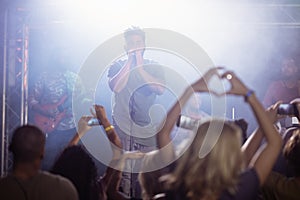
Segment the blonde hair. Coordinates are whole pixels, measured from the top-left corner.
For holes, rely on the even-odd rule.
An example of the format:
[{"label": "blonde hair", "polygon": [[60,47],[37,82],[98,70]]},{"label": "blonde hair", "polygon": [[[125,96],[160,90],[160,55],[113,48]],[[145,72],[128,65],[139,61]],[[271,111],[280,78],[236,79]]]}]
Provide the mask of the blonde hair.
[{"label": "blonde hair", "polygon": [[153,161],[155,164],[155,158],[159,158],[158,157],[154,157],[159,153],[154,151],[151,153],[146,155],[143,160],[142,165],[142,169],[138,176],[138,178],[142,191],[142,199],[145,200],[150,200],[156,195],[164,192],[163,185],[163,183],[158,179],[163,175],[169,173],[168,168],[170,166],[163,167],[165,168],[150,171],[150,170],[153,166]]},{"label": "blonde hair", "polygon": [[162,174],[159,169],[155,171],[149,172],[143,172],[139,174],[138,179],[141,186],[142,192],[142,199],[145,200],[151,200],[154,195],[155,197],[155,195],[163,192],[163,188],[162,184],[159,180],[159,176],[160,178]]},{"label": "blonde hair", "polygon": [[[224,120],[212,119],[209,121],[205,122],[199,126],[198,130],[193,142],[178,161],[177,166],[174,173],[172,174],[174,182],[170,185],[174,190],[174,187],[180,189],[184,188],[185,195],[192,199],[216,199],[221,195],[222,191],[226,190],[233,194],[235,191],[239,176],[243,168],[243,156],[241,150],[241,131],[237,126],[230,122],[225,122]],[[202,158],[199,158],[199,152],[204,140],[205,136],[209,137],[210,134],[216,134],[212,132],[218,131],[218,127],[224,127],[220,129],[221,133],[215,144],[207,155]]]}]

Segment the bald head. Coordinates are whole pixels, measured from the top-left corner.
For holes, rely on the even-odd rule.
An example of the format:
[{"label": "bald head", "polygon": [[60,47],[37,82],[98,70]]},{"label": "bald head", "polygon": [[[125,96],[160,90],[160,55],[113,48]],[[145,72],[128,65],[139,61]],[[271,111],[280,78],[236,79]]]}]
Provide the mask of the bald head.
[{"label": "bald head", "polygon": [[45,136],[43,132],[38,128],[34,126],[30,125],[25,125],[16,129],[13,134],[9,149],[13,154],[15,163],[16,162],[31,162],[37,159],[38,159],[42,158],[45,144]]}]

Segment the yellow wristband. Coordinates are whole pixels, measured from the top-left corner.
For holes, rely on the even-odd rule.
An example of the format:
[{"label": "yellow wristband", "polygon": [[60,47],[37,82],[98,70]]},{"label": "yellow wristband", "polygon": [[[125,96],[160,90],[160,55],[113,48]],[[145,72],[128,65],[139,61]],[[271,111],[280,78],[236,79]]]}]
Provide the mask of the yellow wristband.
[{"label": "yellow wristband", "polygon": [[113,127],[115,126],[111,125],[105,128],[106,133],[107,132],[115,128]]}]

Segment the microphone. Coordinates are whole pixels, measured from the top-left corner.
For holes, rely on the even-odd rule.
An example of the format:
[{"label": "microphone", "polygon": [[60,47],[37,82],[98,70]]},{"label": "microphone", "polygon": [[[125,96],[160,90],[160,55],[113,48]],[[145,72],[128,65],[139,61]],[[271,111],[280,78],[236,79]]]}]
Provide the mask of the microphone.
[{"label": "microphone", "polygon": [[91,118],[88,122],[87,124],[90,126],[94,126],[101,125],[101,121],[96,118]]}]

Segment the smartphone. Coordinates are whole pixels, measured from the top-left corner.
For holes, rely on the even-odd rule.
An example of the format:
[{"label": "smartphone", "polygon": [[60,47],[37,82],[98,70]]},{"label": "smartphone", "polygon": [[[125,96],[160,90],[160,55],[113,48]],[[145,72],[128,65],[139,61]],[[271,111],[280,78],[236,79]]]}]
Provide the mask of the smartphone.
[{"label": "smartphone", "polygon": [[90,126],[92,126],[101,125],[100,119],[99,121],[97,118],[93,118],[91,119],[86,123]]},{"label": "smartphone", "polygon": [[186,129],[190,129],[191,130],[195,128],[196,127],[198,127],[199,120],[192,118],[189,117],[184,115],[180,115],[177,121],[176,126],[179,127]]},{"label": "smartphone", "polygon": [[280,104],[278,108],[277,113],[281,115],[289,115],[298,116],[298,110],[296,106],[296,104]]}]

